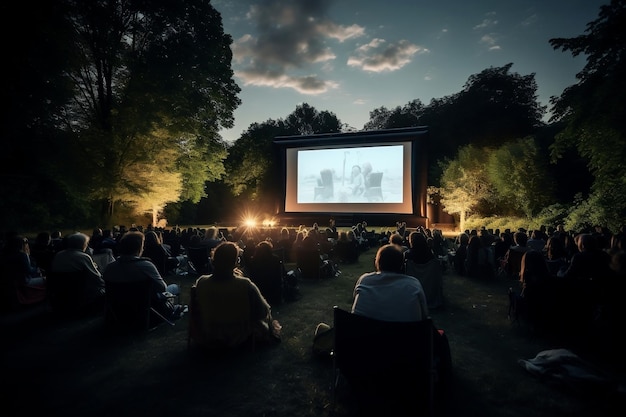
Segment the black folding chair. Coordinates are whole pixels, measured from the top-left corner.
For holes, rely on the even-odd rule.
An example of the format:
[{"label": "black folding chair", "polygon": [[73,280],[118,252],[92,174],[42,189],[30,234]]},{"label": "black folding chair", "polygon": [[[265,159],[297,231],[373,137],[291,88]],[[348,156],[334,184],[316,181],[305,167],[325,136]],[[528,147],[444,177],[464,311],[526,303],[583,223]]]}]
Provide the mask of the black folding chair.
[{"label": "black folding chair", "polygon": [[334,371],[333,392],[333,405],[336,400],[337,389],[343,376],[357,398],[357,402],[363,409],[372,415],[434,415],[434,393],[436,372],[433,356],[433,341],[434,329],[431,319],[414,322],[393,322],[381,321],[354,314],[335,306],[334,311],[334,322],[335,340],[332,354]]},{"label": "black folding chair", "polygon": [[174,322],[165,317],[152,307],[152,282],[148,279],[131,282],[121,282],[105,281],[105,288],[106,292],[105,301],[105,323],[107,330],[116,333],[129,333],[145,331],[155,328],[161,322],[165,322],[174,327]]}]

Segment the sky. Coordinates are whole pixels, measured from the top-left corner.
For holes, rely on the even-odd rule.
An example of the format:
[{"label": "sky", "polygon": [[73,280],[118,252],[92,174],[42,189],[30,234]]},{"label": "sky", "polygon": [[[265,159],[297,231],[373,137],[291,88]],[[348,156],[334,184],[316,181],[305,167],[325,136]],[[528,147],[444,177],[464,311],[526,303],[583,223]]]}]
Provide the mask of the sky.
[{"label": "sky", "polygon": [[597,19],[600,8],[610,0],[361,0],[213,0],[212,4],[222,16],[224,32],[232,36],[233,68],[242,103],[235,111],[235,127],[221,132],[222,137],[229,142],[235,141],[251,124],[285,118],[304,102],[318,110],[333,112],[341,122],[361,131],[372,110],[382,107],[392,109],[419,98],[423,104],[460,92],[469,77],[491,67],[500,67],[512,62],[511,72],[526,75],[535,74],[540,104],[548,105],[550,97],[560,95],[564,89],[576,82],[575,74],[585,66],[585,57],[553,49],[548,42],[552,38],[570,38],[585,34],[587,23]]}]

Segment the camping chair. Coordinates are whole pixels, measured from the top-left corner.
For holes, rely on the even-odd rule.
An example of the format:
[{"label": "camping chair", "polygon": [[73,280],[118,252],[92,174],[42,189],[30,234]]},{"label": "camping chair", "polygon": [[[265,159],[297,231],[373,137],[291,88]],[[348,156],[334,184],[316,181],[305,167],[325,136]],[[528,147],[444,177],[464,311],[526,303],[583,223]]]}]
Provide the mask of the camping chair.
[{"label": "camping chair", "polygon": [[369,175],[369,185],[366,187],[363,195],[369,200],[367,201],[373,201],[378,200],[383,201],[382,187],[381,187],[383,172],[374,172]]},{"label": "camping chair", "polygon": [[[175,323],[166,318],[151,306],[152,294],[152,283],[150,279],[128,282],[121,282],[105,281],[105,325],[109,331],[123,333],[131,333],[145,331],[155,328],[160,321],[167,323],[173,327]],[[155,317],[154,321],[151,317]]]},{"label": "camping chair", "polygon": [[314,192],[314,200],[317,200],[318,196],[325,200],[334,197],[333,174],[330,169],[325,169],[320,171],[321,178],[318,182],[318,186],[315,187]]},{"label": "camping chair", "polygon": [[[202,321],[200,315],[200,310],[198,306],[197,291],[196,285],[192,285],[190,288],[190,297],[188,307],[189,319],[188,323],[187,346],[188,351],[191,351],[195,344],[199,348],[209,351],[226,351],[232,349],[217,341],[209,341],[206,336],[202,331]],[[254,352],[256,348],[256,339],[253,331],[247,343],[244,343],[245,346],[249,346],[251,351]]]},{"label": "camping chair", "polygon": [[200,246],[198,247],[187,247],[186,252],[188,261],[192,266],[195,271],[198,275],[203,275],[212,273],[212,267],[210,259],[210,249],[206,246]]},{"label": "camping chair", "polygon": [[305,279],[322,279],[322,269],[321,252],[317,249],[299,248],[296,255],[296,265],[300,272],[301,273],[300,278]]},{"label": "camping chair", "polygon": [[433,356],[433,324],[431,319],[414,322],[391,322],[381,321],[354,314],[335,306],[333,309],[335,338],[333,353],[333,404],[335,404],[337,389],[342,376],[358,396],[358,404],[373,415],[403,415],[424,414],[432,416],[434,412],[434,400],[435,368]]},{"label": "camping chair", "polygon": [[443,306],[443,272],[439,259],[432,259],[428,262],[424,264],[419,264],[408,258],[405,263],[405,273],[418,279],[421,284],[425,294],[429,309],[434,309]]}]

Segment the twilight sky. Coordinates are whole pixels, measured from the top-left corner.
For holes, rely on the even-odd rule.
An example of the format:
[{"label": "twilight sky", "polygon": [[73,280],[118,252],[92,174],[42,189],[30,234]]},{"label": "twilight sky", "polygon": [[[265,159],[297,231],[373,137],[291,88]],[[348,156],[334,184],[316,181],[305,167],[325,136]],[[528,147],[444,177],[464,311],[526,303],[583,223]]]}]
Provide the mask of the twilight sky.
[{"label": "twilight sky", "polygon": [[221,13],[225,32],[233,37],[233,68],[242,103],[235,112],[235,127],[221,132],[224,139],[234,142],[252,123],[287,117],[299,104],[307,103],[318,110],[334,112],[340,121],[360,131],[369,119],[369,112],[382,106],[394,108],[419,98],[426,106],[434,98],[440,98],[460,92],[469,77],[488,68],[514,63],[510,71],[525,75],[535,73],[540,102],[547,105],[550,96],[560,95],[564,88],[575,83],[575,74],[585,65],[585,57],[573,58],[569,52],[555,51],[549,44],[549,39],[560,37],[569,38],[584,34],[586,24],[596,19],[601,5],[608,4],[609,0],[359,0],[213,0],[214,7]]}]

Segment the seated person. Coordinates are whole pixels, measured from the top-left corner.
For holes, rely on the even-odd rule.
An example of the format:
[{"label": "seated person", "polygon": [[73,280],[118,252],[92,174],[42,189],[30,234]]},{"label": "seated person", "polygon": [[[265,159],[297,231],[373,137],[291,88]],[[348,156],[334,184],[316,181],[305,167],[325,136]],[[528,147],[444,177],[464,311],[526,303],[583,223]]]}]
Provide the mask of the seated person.
[{"label": "seated person", "polygon": [[342,231],[339,233],[339,237],[336,243],[334,251],[334,257],[337,262],[343,263],[347,264],[357,262],[360,254],[358,243],[355,238],[350,239],[349,233],[353,235],[352,231],[348,232],[346,231]]},{"label": "seated person", "polygon": [[197,333],[193,338],[202,345],[209,347],[237,347],[252,339],[259,342],[268,342],[272,340],[280,340],[280,325],[277,321],[272,319],[271,308],[255,284],[249,279],[243,276],[237,267],[238,260],[240,253],[240,249],[234,242],[223,242],[215,248],[212,255],[213,273],[199,277],[195,283],[196,291],[196,297],[194,301],[194,316],[198,323]]},{"label": "seated person", "polygon": [[355,165],[352,167],[351,178],[351,182],[350,182],[352,190],[352,195],[362,195],[365,190],[365,180],[363,175],[361,171],[361,167],[359,165]]},{"label": "seated person", "polygon": [[[356,282],[353,295],[354,299],[352,307],[353,313],[379,320],[388,321],[419,321],[429,317],[429,312],[426,297],[419,281],[413,277],[403,273],[404,257],[400,248],[393,244],[387,244],[378,249],[375,260],[376,271],[363,274]],[[434,355],[437,366],[439,380],[442,385],[447,383],[451,370],[451,357],[447,337],[444,332],[434,328]]]},{"label": "seated person", "polygon": [[283,295],[283,278],[285,275],[284,266],[278,256],[273,253],[273,246],[271,242],[263,240],[256,244],[253,256],[250,260],[248,269],[252,282],[255,283],[263,295],[271,305],[277,305],[282,303]]},{"label": "seated person", "polygon": [[173,256],[167,247],[163,243],[161,235],[152,230],[145,233],[145,243],[143,255],[144,256],[152,260],[161,275],[166,275],[171,272],[175,273],[177,268],[181,268],[186,267],[186,257],[183,255]]},{"label": "seated person", "polygon": [[153,262],[150,259],[142,257],[144,246],[145,237],[143,233],[138,231],[129,231],[124,234],[116,246],[117,251],[119,255],[116,261],[109,264],[104,272],[104,281],[119,282],[134,282],[149,279],[153,282],[153,295],[151,303],[152,307],[167,319],[172,320],[179,319],[185,310],[185,306],[174,304],[170,301],[171,295],[179,295],[180,290],[177,284],[166,284]]},{"label": "seated person", "polygon": [[70,235],[66,237],[66,248],[58,252],[52,260],[51,271],[56,273],[71,272],[84,272],[86,275],[84,301],[84,305],[103,305],[105,292],[105,284],[98,266],[87,252],[90,238],[85,234],[79,232]]},{"label": "seated person", "polygon": [[3,304],[1,307],[11,309],[23,305],[35,304],[44,301],[46,297],[46,279],[41,270],[32,259],[30,255],[30,246],[28,238],[18,235],[9,236],[3,249],[0,265],[2,275],[4,279],[2,280]]}]

